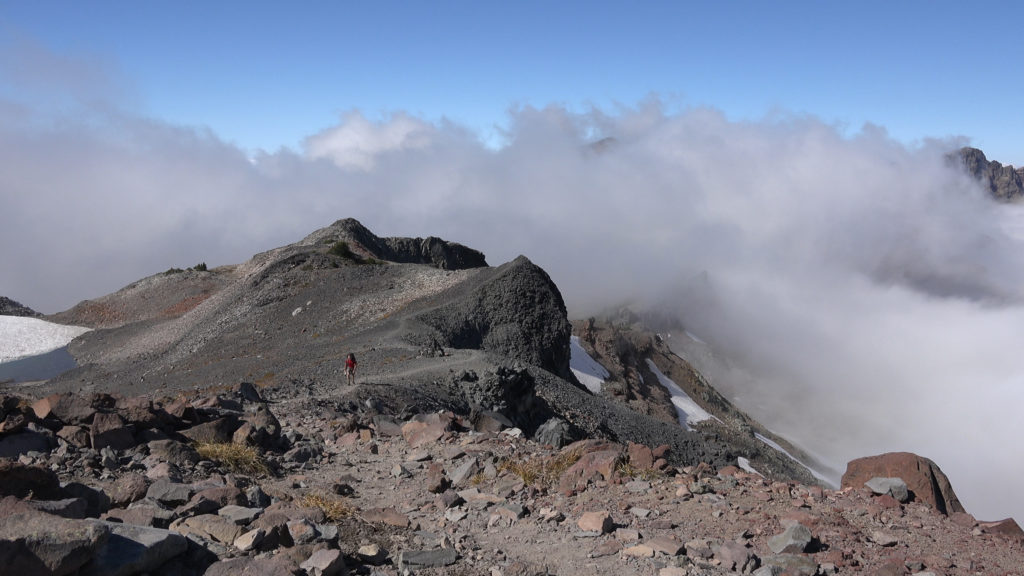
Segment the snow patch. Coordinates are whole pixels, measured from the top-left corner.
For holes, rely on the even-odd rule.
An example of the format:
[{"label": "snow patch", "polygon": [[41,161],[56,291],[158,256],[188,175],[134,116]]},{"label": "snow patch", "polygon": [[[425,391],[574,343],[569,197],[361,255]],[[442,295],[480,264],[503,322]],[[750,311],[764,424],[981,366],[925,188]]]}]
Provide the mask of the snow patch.
[{"label": "snow patch", "polygon": [[831,486],[835,484],[825,476],[808,466],[785,450],[782,446],[768,438],[758,433],[755,433],[755,437],[767,445],[785,455],[808,470],[813,476],[827,485]]},{"label": "snow patch", "polygon": [[600,394],[602,386],[610,374],[602,365],[592,358],[580,344],[578,336],[571,336],[570,351],[570,369],[579,381],[590,391],[595,394]]},{"label": "snow patch", "polygon": [[755,474],[764,477],[759,472],[750,465],[750,461],[746,458],[742,457],[738,457],[737,460],[738,466],[743,470],[749,473]]},{"label": "snow patch", "polygon": [[36,318],[8,316],[0,316],[0,363],[2,363],[47,353],[65,346],[76,337],[91,330],[89,328],[57,324]]},{"label": "snow patch", "polygon": [[680,424],[688,430],[694,430],[690,425],[713,418],[713,416],[702,408],[691,398],[673,381],[662,373],[651,359],[646,359],[648,366],[658,379],[660,384],[668,390],[671,396],[671,401],[676,408]]}]

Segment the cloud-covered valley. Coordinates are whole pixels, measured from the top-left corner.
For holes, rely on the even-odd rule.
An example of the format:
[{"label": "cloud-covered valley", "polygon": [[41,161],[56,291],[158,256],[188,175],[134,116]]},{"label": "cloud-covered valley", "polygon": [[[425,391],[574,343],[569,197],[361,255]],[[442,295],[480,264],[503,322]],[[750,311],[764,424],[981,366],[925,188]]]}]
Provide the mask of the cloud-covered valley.
[{"label": "cloud-covered valley", "polygon": [[438,236],[480,249],[496,265],[523,253],[549,271],[577,318],[625,302],[665,308],[751,378],[711,374],[767,424],[840,470],[851,457],[906,449],[934,459],[948,473],[967,508],[981,517],[1024,515],[1024,500],[1016,488],[1024,463],[1010,448],[1022,432],[1018,410],[1024,399],[1024,364],[1018,351],[1024,334],[1024,242],[1020,207],[997,204],[945,157],[965,142],[948,138],[907,146],[889,138],[882,127],[866,126],[855,133],[808,116],[779,114],[759,121],[734,121],[707,107],[667,113],[655,99],[634,107],[578,113],[560,107],[512,109],[501,146],[485,145],[471,130],[453,123],[431,123],[402,112],[377,120],[353,110],[306,141],[303,149],[250,154],[202,128],[175,126],[115,107],[79,104],[69,112],[37,109],[23,101],[0,102],[0,203],[2,207],[0,293],[49,314],[172,267],[239,263],[255,253],[291,242],[342,217],[355,217],[379,235]]}]

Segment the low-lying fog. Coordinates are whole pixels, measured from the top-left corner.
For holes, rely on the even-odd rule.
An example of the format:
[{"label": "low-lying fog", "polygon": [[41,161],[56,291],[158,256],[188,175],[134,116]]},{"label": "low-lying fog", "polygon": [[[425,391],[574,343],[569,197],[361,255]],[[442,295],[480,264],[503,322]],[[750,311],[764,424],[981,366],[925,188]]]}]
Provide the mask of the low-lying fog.
[{"label": "low-lying fog", "polygon": [[430,124],[403,113],[376,123],[354,111],[307,141],[304,150],[249,155],[209,133],[101,109],[55,119],[23,106],[0,106],[0,151],[7,167],[0,174],[5,217],[0,240],[7,248],[0,277],[0,293],[44,312],[55,312],[171,267],[240,262],[257,252],[297,240],[341,217],[356,217],[379,235],[439,236],[481,249],[495,265],[523,253],[547,269],[564,293],[573,315],[582,316],[623,301],[659,306],[678,314],[688,330],[713,346],[751,379],[716,378],[767,424],[840,471],[851,457],[905,449],[932,458],[947,472],[967,509],[983,518],[1024,515],[1018,479],[1024,476],[1024,461],[1012,448],[1022,432],[1018,411],[1024,400],[1024,361],[1019,351],[1024,333],[1024,223],[1020,208],[996,204],[944,158],[964,141],[929,141],[907,146],[888,139],[884,129],[867,125],[854,133],[808,117],[779,115],[756,122],[730,121],[711,108],[668,114],[653,102],[636,108],[575,114],[558,107],[514,110],[501,147],[487,146],[462,126]]}]

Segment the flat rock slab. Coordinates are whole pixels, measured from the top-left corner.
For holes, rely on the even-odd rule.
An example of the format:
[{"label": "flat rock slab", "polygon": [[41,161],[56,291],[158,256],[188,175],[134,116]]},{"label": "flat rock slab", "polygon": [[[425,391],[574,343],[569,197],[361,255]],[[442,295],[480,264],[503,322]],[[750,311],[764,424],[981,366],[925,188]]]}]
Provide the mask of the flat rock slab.
[{"label": "flat rock slab", "polygon": [[400,568],[423,568],[448,566],[454,564],[458,559],[457,553],[454,549],[448,548],[441,549],[414,551],[403,551],[400,555],[398,564]]},{"label": "flat rock slab", "polygon": [[13,497],[6,497],[0,504],[0,564],[5,574],[72,574],[91,559],[108,539],[109,529],[86,520],[65,519],[35,510]]},{"label": "flat rock slab", "polygon": [[81,572],[81,576],[126,576],[154,571],[171,559],[185,552],[188,547],[187,539],[182,535],[163,529],[95,520],[90,523],[109,531],[110,536],[89,565]]}]

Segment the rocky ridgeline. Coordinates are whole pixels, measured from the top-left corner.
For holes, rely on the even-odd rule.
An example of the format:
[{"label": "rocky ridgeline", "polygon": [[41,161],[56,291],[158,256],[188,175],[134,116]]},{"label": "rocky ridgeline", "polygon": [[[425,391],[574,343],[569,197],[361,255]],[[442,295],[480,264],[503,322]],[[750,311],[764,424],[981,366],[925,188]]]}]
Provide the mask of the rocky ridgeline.
[{"label": "rocky ridgeline", "polygon": [[[105,394],[56,394],[33,401],[8,396],[0,400],[0,565],[11,574],[109,575],[360,574],[532,575],[873,574],[1021,574],[1022,532],[1014,522],[982,523],[957,508],[955,495],[934,463],[912,455],[898,454],[854,461],[840,490],[768,480],[756,472],[704,464],[672,466],[670,448],[587,439],[557,448],[541,441],[559,442],[559,431],[539,431],[537,443],[495,417],[461,417],[453,413],[385,414],[372,404],[311,406],[273,390],[242,384],[221,395],[158,401]],[[938,506],[925,486],[935,486],[943,503]]]},{"label": "rocky ridgeline", "polygon": [[28,317],[39,317],[43,315],[9,298],[0,296],[0,315]]},{"label": "rocky ridgeline", "polygon": [[1004,165],[996,161],[989,161],[981,150],[969,147],[959,149],[958,156],[961,163],[969,174],[976,179],[985,183],[994,198],[1004,201],[1019,201],[1024,198],[1024,167],[1016,169],[1011,165]]}]

